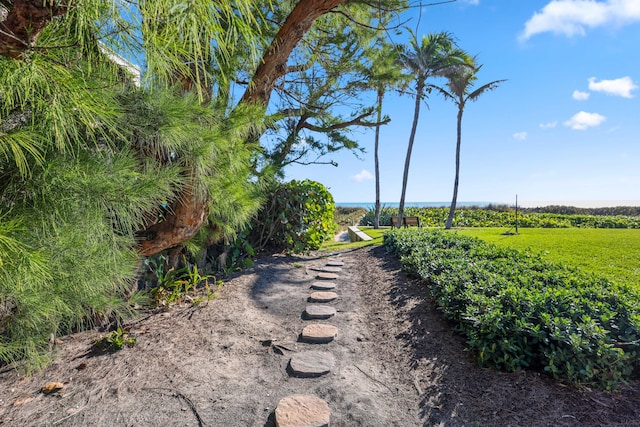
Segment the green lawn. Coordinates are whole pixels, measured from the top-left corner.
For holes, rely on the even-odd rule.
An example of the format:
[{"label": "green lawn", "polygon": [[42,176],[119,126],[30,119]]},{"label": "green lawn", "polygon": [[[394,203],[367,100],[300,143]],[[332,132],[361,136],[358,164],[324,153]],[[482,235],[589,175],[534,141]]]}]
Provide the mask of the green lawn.
[{"label": "green lawn", "polygon": [[630,284],[640,290],[640,229],[598,229],[566,228],[562,229],[530,228],[520,229],[518,235],[503,236],[504,228],[468,228],[456,230],[462,235],[474,236],[495,244],[520,249],[530,248],[535,251],[543,253],[548,259],[576,266],[583,270],[605,277],[614,282]]},{"label": "green lawn", "polygon": [[391,227],[382,227],[377,230],[369,226],[359,226],[357,227],[375,240],[370,241],[352,242],[343,242],[327,241],[323,243],[320,249],[324,251],[338,251],[357,248],[374,245],[382,245],[383,233]]}]

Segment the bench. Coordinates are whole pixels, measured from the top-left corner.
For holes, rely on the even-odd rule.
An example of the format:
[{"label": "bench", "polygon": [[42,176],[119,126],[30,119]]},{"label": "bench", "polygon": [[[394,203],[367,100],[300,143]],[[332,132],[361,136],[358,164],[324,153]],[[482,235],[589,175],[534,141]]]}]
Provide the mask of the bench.
[{"label": "bench", "polygon": [[[405,228],[411,226],[416,226],[421,227],[422,225],[418,216],[406,216],[404,217],[403,218],[403,224]],[[394,227],[398,226],[397,225],[397,221],[398,217],[396,216],[392,216],[391,219],[391,225]]]}]

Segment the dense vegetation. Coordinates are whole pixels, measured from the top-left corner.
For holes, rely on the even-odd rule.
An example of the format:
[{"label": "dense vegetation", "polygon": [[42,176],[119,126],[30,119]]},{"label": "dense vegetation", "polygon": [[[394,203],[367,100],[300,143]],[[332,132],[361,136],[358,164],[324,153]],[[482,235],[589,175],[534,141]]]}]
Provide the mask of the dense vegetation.
[{"label": "dense vegetation", "polygon": [[334,204],[333,197],[323,185],[317,182],[308,180],[299,181],[295,180],[287,183],[277,183],[270,189],[268,199],[263,205],[256,219],[250,228],[251,230],[247,240],[258,250],[268,247],[272,250],[300,253],[318,249],[323,242],[334,235],[336,228],[334,217]]},{"label": "dense vegetation", "polygon": [[[0,1],[0,246],[0,365],[24,359],[28,368],[41,367],[50,353],[53,337],[93,325],[118,325],[135,304],[137,279],[142,270],[160,284],[167,274],[206,260],[210,247],[218,245],[227,254],[239,238],[245,237],[264,200],[269,200],[269,183],[283,176],[282,168],[291,163],[323,162],[322,156],[344,149],[358,152],[360,148],[349,132],[355,126],[374,126],[374,108],[361,101],[363,92],[370,90],[362,76],[374,39],[403,8],[403,0],[385,0],[373,6],[363,1],[264,2],[248,0],[226,2],[158,0],[148,1],[75,0],[71,1]],[[283,214],[300,228],[285,231],[282,237],[292,251],[317,246],[327,231],[316,233],[292,210]],[[329,203],[310,207],[325,227],[332,214]],[[171,296],[182,278],[170,282]],[[245,239],[240,245],[249,251],[250,246]],[[345,104],[351,108],[343,119]]]},{"label": "dense vegetation", "polygon": [[527,368],[542,369],[555,377],[580,385],[596,386],[611,389],[630,379],[640,360],[638,356],[640,332],[640,291],[624,284],[614,284],[597,276],[547,260],[536,254],[498,247],[477,239],[436,230],[412,229],[392,231],[385,235],[385,243],[390,250],[396,253],[407,271],[425,280],[434,299],[447,318],[455,322],[475,350],[480,364],[496,366],[511,371]]},{"label": "dense vegetation", "polygon": [[[551,213],[540,209],[519,211],[517,218],[518,227],[527,228],[567,228],[571,227],[594,228],[640,228],[640,216],[634,215],[610,215],[602,213],[618,212],[617,207],[599,210],[578,210],[578,212],[589,212],[577,214]],[[516,228],[516,213],[514,209],[506,207],[490,207],[488,208],[464,208],[456,210],[453,221],[453,227],[499,227]],[[418,216],[425,227],[443,227],[447,219],[449,208],[418,208],[412,207],[405,209],[405,216]],[[384,207],[380,216],[380,225],[391,225],[390,216],[397,216],[397,209]],[[372,225],[374,214],[370,209],[360,222],[361,225]],[[632,208],[619,208],[621,212],[633,213],[637,212]],[[562,210],[551,207],[551,211]]]}]

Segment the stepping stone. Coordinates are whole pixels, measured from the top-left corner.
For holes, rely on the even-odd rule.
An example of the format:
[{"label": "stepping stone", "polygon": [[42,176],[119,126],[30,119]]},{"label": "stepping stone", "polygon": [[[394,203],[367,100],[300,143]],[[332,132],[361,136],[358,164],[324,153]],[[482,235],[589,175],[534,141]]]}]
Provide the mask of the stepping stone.
[{"label": "stepping stone", "polygon": [[289,366],[291,374],[296,377],[307,378],[318,377],[329,373],[335,364],[334,356],[330,352],[312,351],[295,353],[290,360]]},{"label": "stepping stone", "polygon": [[331,267],[342,267],[344,266],[344,262],[338,261],[330,261],[326,263],[326,266]]},{"label": "stepping stone", "polygon": [[335,289],[336,285],[335,283],[326,281],[324,282],[314,282],[311,286],[312,288],[320,290],[330,290]]},{"label": "stepping stone", "polygon": [[312,292],[309,299],[311,303],[312,302],[320,303],[329,302],[334,300],[339,296],[334,292],[329,292],[319,291],[317,292]]},{"label": "stepping stone", "polygon": [[301,338],[305,341],[312,343],[329,343],[337,336],[338,330],[335,326],[326,324],[311,324],[304,328],[301,334]]},{"label": "stepping stone", "polygon": [[328,319],[336,314],[336,309],[333,307],[327,305],[311,304],[307,306],[305,312],[306,316],[310,319]]},{"label": "stepping stone", "polygon": [[319,270],[326,273],[338,273],[342,271],[342,268],[336,267],[327,266],[325,267],[321,267]]},{"label": "stepping stone", "polygon": [[339,276],[338,275],[334,273],[325,272],[321,272],[317,274],[316,279],[323,280],[334,280],[338,279]]},{"label": "stepping stone", "polygon": [[279,400],[275,412],[276,427],[329,427],[330,423],[330,409],[327,402],[315,396],[305,395],[293,395]]}]

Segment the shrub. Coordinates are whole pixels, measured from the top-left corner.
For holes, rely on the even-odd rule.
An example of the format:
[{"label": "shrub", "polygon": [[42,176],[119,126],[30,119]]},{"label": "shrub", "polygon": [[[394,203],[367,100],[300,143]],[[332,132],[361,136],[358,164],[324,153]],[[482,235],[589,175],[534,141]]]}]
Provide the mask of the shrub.
[{"label": "shrub", "polygon": [[[382,226],[391,226],[391,216],[397,216],[397,208],[392,208],[384,206],[381,206],[380,210],[379,225]],[[371,207],[365,214],[360,221],[358,225],[369,226],[373,226],[375,218],[375,207]]]},{"label": "shrub", "polygon": [[[566,214],[537,212],[533,210],[526,210],[518,215],[518,226],[522,228],[565,228],[572,227],[595,228],[640,228],[640,217],[619,215],[613,216],[585,214]],[[515,211],[504,208],[491,207],[483,208],[473,207],[456,209],[453,223],[454,227],[515,227],[516,221]],[[410,207],[405,209],[405,215],[419,217],[424,227],[440,227],[444,226],[448,213],[448,208],[426,208]],[[390,225],[390,216],[397,216],[397,208],[384,207],[381,212],[380,225]],[[362,225],[373,225],[374,210],[370,209],[360,223]]]},{"label": "shrub", "polygon": [[543,369],[558,379],[564,379],[574,384],[612,389],[629,379],[634,368],[638,366],[638,339],[640,335],[640,296],[629,287],[614,284],[571,268],[545,261],[538,255],[495,246],[476,239],[440,231],[423,230],[393,230],[385,235],[385,245],[399,256],[406,270],[426,280],[431,294],[447,318],[456,322],[475,350],[480,364],[496,366],[511,372],[525,368]]},{"label": "shrub", "polygon": [[287,183],[279,183],[271,190],[266,202],[261,209],[253,226],[249,238],[254,248],[260,250],[268,247],[274,250],[284,250],[295,253],[301,253],[319,249],[321,244],[335,233],[334,211],[335,207],[332,195],[322,184],[309,180],[298,181],[294,180]]}]

